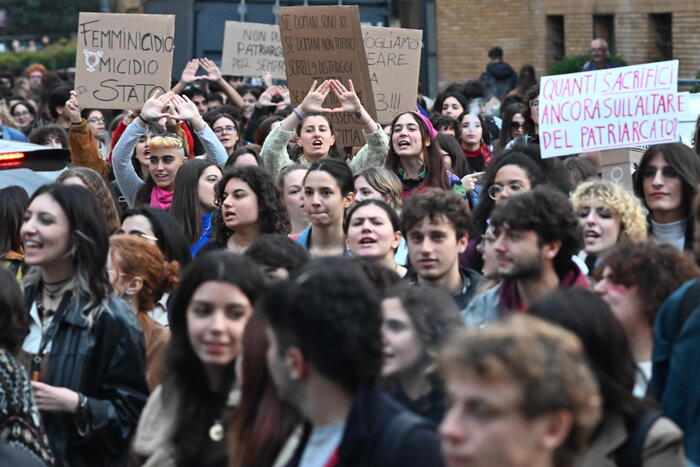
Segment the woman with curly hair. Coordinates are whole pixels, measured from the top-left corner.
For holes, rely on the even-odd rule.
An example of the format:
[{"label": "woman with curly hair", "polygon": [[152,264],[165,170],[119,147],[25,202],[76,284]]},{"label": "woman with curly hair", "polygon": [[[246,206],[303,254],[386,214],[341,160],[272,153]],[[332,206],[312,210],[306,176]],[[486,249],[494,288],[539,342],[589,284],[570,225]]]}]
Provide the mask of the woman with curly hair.
[{"label": "woman with curly hair", "polygon": [[103,177],[95,171],[86,167],[72,167],[62,172],[56,179],[57,183],[82,186],[91,192],[97,202],[104,217],[107,230],[110,235],[116,233],[120,227],[120,222],[119,213],[113,196]]},{"label": "woman with curly hair", "polygon": [[460,313],[453,299],[441,290],[433,287],[401,283],[387,290],[382,303],[382,327],[384,354],[382,377],[385,387],[392,396],[410,410],[436,423],[443,419],[445,408],[445,401],[442,383],[436,372],[435,360],[440,349],[452,334],[464,326]]},{"label": "woman with curly hair", "polygon": [[605,258],[602,265],[596,270],[594,277],[598,280],[594,289],[608,304],[616,317],[621,323],[629,340],[633,355],[644,377],[638,378],[635,393],[644,396],[651,371],[652,333],[656,315],[663,302],[677,289],[689,280],[700,275],[700,271],[690,255],[685,255],[671,245],[648,242],[635,244],[626,240],[617,245]]},{"label": "woman with curly hair", "polygon": [[216,195],[216,202],[220,209],[214,216],[214,241],[218,247],[242,254],[254,240],[264,233],[289,234],[291,227],[285,206],[282,202],[279,191],[272,177],[261,168],[253,166],[245,166],[225,172],[217,186]]},{"label": "woman with curly hair", "polygon": [[647,240],[647,229],[644,209],[636,198],[623,189],[620,185],[605,181],[591,181],[580,184],[571,196],[571,201],[584,233],[584,246],[583,253],[587,266],[592,271],[606,253],[621,240],[626,239],[636,243],[643,242]]}]

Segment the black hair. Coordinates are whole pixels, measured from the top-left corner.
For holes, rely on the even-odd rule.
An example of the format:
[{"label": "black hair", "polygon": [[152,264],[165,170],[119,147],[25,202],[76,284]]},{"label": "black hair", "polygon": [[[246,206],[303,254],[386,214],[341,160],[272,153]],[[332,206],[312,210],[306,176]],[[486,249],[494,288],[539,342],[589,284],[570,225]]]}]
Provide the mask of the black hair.
[{"label": "black hair", "polygon": [[582,288],[559,289],[535,302],[529,309],[528,314],[561,326],[576,335],[583,345],[589,363],[598,383],[603,402],[604,419],[616,412],[622,415],[628,427],[634,427],[647,408],[642,401],[633,396],[637,368],[623,327],[610,310],[606,302],[597,294]]},{"label": "black hair", "polygon": [[300,271],[307,265],[310,260],[310,256],[307,250],[286,235],[280,234],[263,234],[254,241],[245,252],[245,256],[249,257],[255,261],[258,265],[274,268],[283,268],[289,272],[290,276],[294,275]]},{"label": "black hair", "polygon": [[460,178],[472,172],[469,167],[467,160],[464,156],[460,143],[455,136],[445,133],[440,133],[436,136],[435,141],[443,151],[447,152],[447,154],[451,161],[451,172]]},{"label": "black hair", "polygon": [[[665,160],[678,174],[682,183],[682,205],[686,219],[686,228],[684,248],[691,249],[694,239],[694,226],[695,222],[692,207],[693,201],[697,192],[697,188],[700,183],[700,159],[692,149],[681,143],[668,143],[649,147],[644,153],[633,176],[633,187],[635,195],[639,198],[648,209],[644,193],[643,184],[645,168],[656,154],[661,154]],[[653,213],[649,212],[648,219],[652,218]]]},{"label": "black hair", "polygon": [[342,196],[347,196],[349,193],[354,192],[354,177],[352,171],[347,164],[347,163],[341,160],[329,158],[322,158],[311,164],[304,177],[304,182],[309,174],[314,171],[324,171],[334,178],[338,185]]},{"label": "black hair", "polygon": [[[191,465],[203,442],[203,437],[207,436],[206,430],[202,433],[192,429],[192,424],[199,424],[209,414],[207,408],[215,397],[209,385],[204,365],[193,350],[188,334],[187,319],[187,310],[194,294],[201,285],[210,281],[223,282],[234,285],[244,294],[253,306],[264,287],[264,280],[261,273],[251,259],[225,251],[213,251],[197,257],[184,272],[183,277],[173,299],[170,326],[171,336],[166,355],[166,372],[163,382],[163,397],[170,404],[177,404],[178,409],[173,436],[175,447],[176,465]],[[235,359],[226,369],[227,380],[225,386],[226,391],[234,379]]]},{"label": "black hair", "polygon": [[42,145],[48,145],[49,138],[53,136],[59,141],[63,149],[68,149],[68,136],[65,129],[55,124],[49,124],[37,127],[32,130],[28,137],[30,143]]},{"label": "black hair", "polygon": [[183,268],[191,261],[191,256],[187,241],[182,227],[171,214],[161,209],[149,206],[141,206],[126,211],[122,216],[122,223],[126,218],[138,215],[146,217],[150,222],[154,233],[157,238],[157,244],[163,254],[165,261],[177,261]]},{"label": "black hair", "polygon": [[207,97],[206,91],[196,85],[188,85],[182,90],[181,94],[187,97],[191,100],[196,96],[200,96]]},{"label": "black hair", "polygon": [[486,90],[484,84],[477,80],[470,80],[465,83],[462,89],[462,93],[469,103],[470,104],[476,99],[480,99],[484,98],[486,94]]},{"label": "black hair", "polygon": [[452,129],[455,135],[458,135],[460,127],[459,123],[454,117],[435,112],[431,115],[430,120],[434,128],[440,133],[440,128],[444,127],[448,129]]},{"label": "black hair", "polygon": [[274,114],[266,117],[259,121],[255,133],[255,144],[262,146],[267,137],[272,129],[272,124],[276,122],[280,122],[284,119],[282,116]]},{"label": "black hair", "polygon": [[[301,131],[306,121],[309,117],[321,117],[325,119],[328,125],[331,134],[335,136],[335,129],[332,121],[329,115],[323,112],[309,112],[304,115],[304,119],[299,122],[296,129],[296,134],[299,138],[301,135]],[[329,147],[328,157],[338,159],[345,160],[345,157],[340,149],[337,140]],[[303,154],[303,149],[300,144],[298,147],[298,152],[297,156],[301,157]]]},{"label": "black hair", "polygon": [[222,95],[217,92],[210,92],[210,93],[206,95],[206,99],[207,103],[212,102],[219,102],[222,104],[224,103],[224,99]]},{"label": "black hair", "polygon": [[225,164],[225,169],[233,168],[237,159],[241,156],[245,154],[249,154],[253,155],[257,163],[257,167],[263,168],[263,164],[258,151],[254,145],[248,144],[236,149],[232,154],[227,160]]},{"label": "black hair", "polygon": [[362,271],[364,276],[380,293],[402,282],[402,279],[397,272],[372,259],[365,257],[353,257],[352,259]]},{"label": "black hair", "polygon": [[369,205],[374,205],[384,210],[391,223],[393,231],[396,232],[401,230],[400,219],[395,209],[394,209],[388,204],[385,201],[376,199],[366,199],[352,205],[346,214],[343,225],[343,232],[347,235],[351,220],[354,213],[360,208]]},{"label": "black hair", "polygon": [[503,58],[503,51],[501,47],[497,46],[495,46],[489,50],[488,55],[489,58],[494,59],[502,60]]},{"label": "black hair", "polygon": [[36,111],[35,107],[29,102],[25,100],[20,100],[12,105],[10,108],[10,114],[13,114],[17,106],[21,105],[25,107],[33,117],[36,117],[37,112]]},{"label": "black hair", "polygon": [[[516,102],[506,107],[502,116],[502,127],[499,140],[500,142],[500,147],[504,149],[511,140],[512,128],[511,130],[513,116],[520,113],[522,117],[525,107],[524,105]],[[525,128],[524,132],[526,135],[528,131],[527,122],[524,122]]]},{"label": "black hair", "polygon": [[318,373],[353,395],[363,386],[375,384],[380,374],[383,356],[382,348],[380,300],[377,292],[364,276],[355,262],[346,258],[322,258],[312,262],[308,268],[294,279],[282,282],[268,289],[255,309],[266,317],[277,339],[279,356],[283,355],[289,347],[297,347]]},{"label": "black hair", "polygon": [[202,117],[207,124],[213,129],[215,122],[221,118],[226,118],[232,121],[236,128],[236,132],[238,136],[238,139],[235,145],[235,148],[239,148],[243,141],[242,123],[240,117],[236,117],[231,113],[226,112],[223,105],[213,110],[204,113]]},{"label": "black hair", "polygon": [[10,271],[0,267],[0,310],[3,310],[0,314],[0,348],[14,355],[19,351],[23,341],[29,331],[29,315],[25,309],[25,300],[20,286],[15,277]]},{"label": "black hair", "polygon": [[495,205],[494,200],[490,198],[488,191],[489,187],[494,184],[496,175],[501,168],[508,165],[516,165],[526,172],[532,188],[545,182],[544,174],[538,165],[529,157],[521,152],[513,151],[509,151],[502,156],[494,160],[488,167],[483,177],[482,187],[479,202],[474,210],[474,222],[476,230],[479,234],[483,234],[486,230],[489,218]]},{"label": "black hair", "polygon": [[491,143],[491,135],[486,121],[484,117],[479,113],[475,114],[466,109],[463,113],[458,116],[458,122],[460,127],[459,132],[456,137],[461,140],[462,124],[463,118],[467,115],[471,115],[476,117],[479,121],[482,131],[482,142],[488,145],[492,144]]},{"label": "black hair", "polygon": [[456,92],[444,92],[437,98],[433,106],[433,112],[442,113],[442,109],[444,102],[447,98],[451,97],[457,100],[462,107],[464,112],[468,110],[468,101],[463,94]]},{"label": "black hair", "polygon": [[535,231],[540,245],[554,241],[560,241],[561,245],[559,250],[553,261],[553,265],[560,278],[570,269],[572,261],[571,257],[579,252],[583,246],[583,234],[577,217],[567,196],[552,188],[545,185],[541,185],[531,191],[509,198],[503,205],[496,206],[491,217],[491,225],[497,229],[504,226],[517,231]]},{"label": "black hair", "polygon": [[61,86],[63,87],[58,87],[52,90],[49,96],[48,102],[48,106],[50,115],[53,119],[57,119],[59,116],[58,107],[64,107],[66,103],[70,98],[70,94],[71,88],[66,86]]},{"label": "black hair", "polygon": [[20,229],[23,222],[24,213],[29,203],[29,197],[25,189],[19,186],[15,185],[0,189],[0,229],[0,258],[5,253],[11,251],[19,252],[22,251],[22,246],[20,234]]},{"label": "black hair", "polygon": [[[279,190],[273,178],[262,168],[253,166],[246,166],[230,169],[224,172],[222,179],[218,182],[216,190],[216,203],[220,207],[224,204],[226,186],[231,179],[238,179],[246,183],[257,198],[259,212],[258,222],[261,234],[265,233],[288,234],[291,230],[291,226],[286,208],[281,198]],[[220,246],[224,247],[233,232],[225,225],[221,209],[217,209],[213,218],[213,236],[216,243]]]},{"label": "black hair", "polygon": [[173,191],[172,204],[170,209],[170,213],[173,217],[182,226],[185,238],[188,244],[193,244],[197,242],[201,234],[201,221],[200,208],[201,204],[198,193],[198,187],[199,179],[204,171],[208,168],[213,166],[218,168],[215,163],[207,159],[192,159],[185,162],[178,170],[175,180],[175,188]]}]

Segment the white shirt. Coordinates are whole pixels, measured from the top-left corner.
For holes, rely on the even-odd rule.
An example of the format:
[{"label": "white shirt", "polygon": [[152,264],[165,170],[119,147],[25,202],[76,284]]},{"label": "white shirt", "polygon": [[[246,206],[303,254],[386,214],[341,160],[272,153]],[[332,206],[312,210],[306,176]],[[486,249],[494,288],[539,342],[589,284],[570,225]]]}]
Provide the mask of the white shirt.
[{"label": "white shirt", "polygon": [[345,426],[345,421],[320,427],[314,427],[312,432],[307,442],[302,455],[300,465],[306,467],[324,467],[339,445],[341,441]]}]

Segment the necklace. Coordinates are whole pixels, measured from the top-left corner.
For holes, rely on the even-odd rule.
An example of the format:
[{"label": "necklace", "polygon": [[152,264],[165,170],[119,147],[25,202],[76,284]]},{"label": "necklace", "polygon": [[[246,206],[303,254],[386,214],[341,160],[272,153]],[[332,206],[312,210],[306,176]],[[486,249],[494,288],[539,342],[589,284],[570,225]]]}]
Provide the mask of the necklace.
[{"label": "necklace", "polygon": [[209,430],[209,436],[212,441],[217,442],[222,441],[224,433],[224,428],[221,420],[217,419],[212,425]]},{"label": "necklace", "polygon": [[59,294],[63,292],[68,282],[71,278],[70,277],[60,281],[52,282],[42,282],[42,289],[48,296],[52,300],[56,298]]}]

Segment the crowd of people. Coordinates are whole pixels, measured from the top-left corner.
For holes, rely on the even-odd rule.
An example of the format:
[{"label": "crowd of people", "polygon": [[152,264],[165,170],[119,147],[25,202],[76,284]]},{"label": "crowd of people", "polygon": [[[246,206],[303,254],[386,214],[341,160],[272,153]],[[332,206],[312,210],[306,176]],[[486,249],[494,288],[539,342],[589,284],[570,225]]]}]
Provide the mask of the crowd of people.
[{"label": "crowd of people", "polygon": [[[534,68],[526,64],[518,74],[504,62],[502,49],[489,51],[490,65],[478,80],[450,84],[433,100],[422,97],[389,122],[377,122],[365,109],[351,81],[315,81],[299,104],[292,106],[289,90],[263,74],[261,87],[225,75],[207,58],[190,60],[169,92],[152,94],[138,112],[83,108],[70,81],[36,63],[0,91],[2,137],[68,149],[69,165],[55,181],[31,192],[14,185],[0,190],[0,457],[17,466],[468,466],[682,466],[700,463],[700,386],[695,375],[700,352],[700,266],[700,149],[680,142],[647,147],[630,181],[634,191],[602,178],[599,152],[543,160],[538,145],[538,87]],[[349,113],[366,139],[363,147],[340,147],[329,113]],[[607,45],[596,39],[590,67],[606,67]],[[333,93],[341,105],[329,110],[324,102]]]}]

